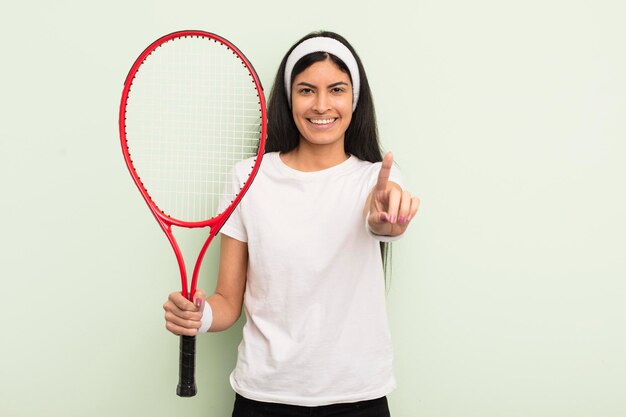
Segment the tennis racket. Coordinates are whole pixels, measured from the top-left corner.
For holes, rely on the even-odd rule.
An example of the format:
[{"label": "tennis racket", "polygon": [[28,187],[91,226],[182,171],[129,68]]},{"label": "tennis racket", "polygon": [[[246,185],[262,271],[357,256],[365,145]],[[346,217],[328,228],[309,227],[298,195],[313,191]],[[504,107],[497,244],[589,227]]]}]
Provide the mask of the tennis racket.
[{"label": "tennis racket", "polygon": [[[201,31],[180,31],[161,37],[145,49],[134,62],[124,84],[119,113],[119,127],[123,155],[130,174],[157,221],[169,240],[179,266],[183,296],[193,301],[202,260],[209,245],[249,188],[260,165],[264,150],[266,131],[266,108],[261,82],[249,61],[233,44],[218,35]],[[172,232],[172,226],[184,228],[210,228],[208,236],[197,257],[189,287],[187,268],[180,248]],[[182,397],[194,396],[197,391],[195,381],[195,337],[181,336],[179,379],[177,394]],[[249,173],[240,184],[233,185],[234,165],[240,162]]]}]

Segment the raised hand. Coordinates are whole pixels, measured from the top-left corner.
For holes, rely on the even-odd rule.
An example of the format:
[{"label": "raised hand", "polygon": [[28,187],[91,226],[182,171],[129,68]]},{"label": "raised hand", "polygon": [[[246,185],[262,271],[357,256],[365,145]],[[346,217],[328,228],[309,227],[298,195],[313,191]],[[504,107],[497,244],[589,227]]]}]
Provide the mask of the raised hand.
[{"label": "raised hand", "polygon": [[376,235],[397,236],[401,234],[405,231],[418,210],[420,202],[419,198],[413,196],[408,192],[402,190],[398,184],[389,181],[390,174],[393,161],[393,156],[391,151],[384,156],[378,177],[377,182],[370,195],[367,208],[369,209],[368,223],[370,230]]}]

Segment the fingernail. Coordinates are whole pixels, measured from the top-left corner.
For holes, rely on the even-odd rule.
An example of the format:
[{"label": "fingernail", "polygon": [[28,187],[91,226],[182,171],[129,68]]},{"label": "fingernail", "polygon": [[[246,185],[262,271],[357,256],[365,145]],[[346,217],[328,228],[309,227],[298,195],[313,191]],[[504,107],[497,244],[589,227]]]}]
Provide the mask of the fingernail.
[{"label": "fingernail", "polygon": [[405,216],[400,216],[398,219],[399,224],[405,224],[406,220],[407,220]]},{"label": "fingernail", "polygon": [[379,219],[381,222],[385,222],[387,221],[387,217],[386,213],[382,213],[381,211],[379,218]]},{"label": "fingernail", "polygon": [[390,223],[394,224],[396,222],[396,218],[393,214],[390,218]]},{"label": "fingernail", "polygon": [[196,307],[199,308],[202,306],[202,302],[203,302],[202,298],[196,298],[195,303]]}]

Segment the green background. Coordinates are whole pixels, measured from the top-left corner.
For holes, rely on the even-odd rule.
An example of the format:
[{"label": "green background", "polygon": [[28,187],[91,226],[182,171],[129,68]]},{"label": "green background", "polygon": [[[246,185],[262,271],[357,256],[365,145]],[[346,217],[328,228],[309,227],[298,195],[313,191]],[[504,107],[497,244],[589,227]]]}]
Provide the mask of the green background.
[{"label": "green background", "polygon": [[[162,305],[168,293],[179,288],[177,266],[166,240],[126,172],[119,143],[116,119],[123,81],[135,57],[155,38],[179,29],[203,29],[223,35],[239,46],[255,65],[268,93],[280,59],[293,42],[311,30],[335,30],[350,39],[364,61],[374,94],[384,148],[394,152],[411,191],[422,198],[422,209],[404,239],[393,245],[393,273],[388,292],[389,317],[394,339],[398,388],[389,398],[394,417],[625,416],[626,290],[626,194],[624,190],[626,146],[626,55],[624,47],[626,6],[620,1],[549,0],[509,1],[484,0],[348,1],[99,1],[56,0],[3,3],[0,19],[1,48],[0,159],[2,234],[0,257],[0,414],[4,417],[41,416],[229,416],[233,398],[228,382],[242,325],[199,339],[198,376],[199,395],[193,399],[176,398],[178,339],[165,332]],[[200,285],[210,291],[214,285],[215,250],[211,248]]]}]

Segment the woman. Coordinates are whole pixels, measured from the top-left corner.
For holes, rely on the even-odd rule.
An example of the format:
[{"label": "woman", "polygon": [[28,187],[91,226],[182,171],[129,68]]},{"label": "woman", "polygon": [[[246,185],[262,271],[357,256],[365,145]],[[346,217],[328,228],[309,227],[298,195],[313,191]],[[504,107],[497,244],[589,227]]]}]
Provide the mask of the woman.
[{"label": "woman", "polygon": [[231,376],[231,385],[237,394],[233,416],[286,416],[309,415],[312,411],[340,416],[389,416],[386,397],[395,387],[392,365],[392,351],[385,309],[383,258],[380,247],[402,235],[418,209],[419,200],[401,189],[390,153],[382,157],[378,140],[372,97],[362,63],[348,41],[331,32],[317,32],[304,37],[289,50],[280,65],[268,106],[268,138],[265,157],[253,185],[222,230],[219,274],[216,292],[207,298],[201,289],[196,292],[193,304],[177,292],[171,294],[164,306],[167,329],[174,334],[194,335],[200,332],[225,330],[235,323],[245,307],[246,319],[236,367]]}]

